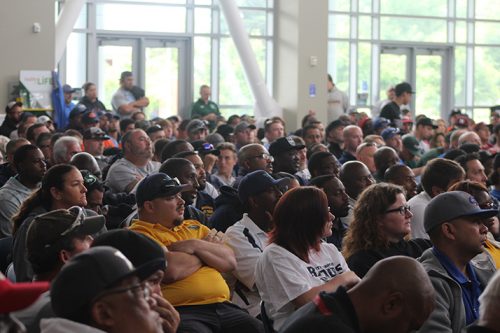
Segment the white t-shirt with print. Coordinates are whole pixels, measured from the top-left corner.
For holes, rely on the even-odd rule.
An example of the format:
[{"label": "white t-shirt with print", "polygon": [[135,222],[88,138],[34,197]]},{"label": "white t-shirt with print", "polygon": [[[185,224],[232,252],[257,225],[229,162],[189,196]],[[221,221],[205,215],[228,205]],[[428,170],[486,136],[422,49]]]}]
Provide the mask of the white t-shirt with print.
[{"label": "white t-shirt with print", "polygon": [[320,251],[310,250],[309,257],[310,264],[305,262],[287,250],[280,246],[273,243],[267,246],[257,263],[255,281],[261,297],[265,304],[266,312],[273,321],[274,329],[278,331],[285,321],[295,310],[295,308],[291,301],[308,291],[312,288],[323,284],[337,276],[349,270],[347,263],[342,255],[333,244],[323,242],[320,246]]}]

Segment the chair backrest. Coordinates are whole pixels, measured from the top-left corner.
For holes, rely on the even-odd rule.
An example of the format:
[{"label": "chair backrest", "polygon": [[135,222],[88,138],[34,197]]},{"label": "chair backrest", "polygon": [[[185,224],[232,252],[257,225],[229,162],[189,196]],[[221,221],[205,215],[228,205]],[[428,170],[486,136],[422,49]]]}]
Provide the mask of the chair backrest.
[{"label": "chair backrest", "polygon": [[266,311],[264,302],[262,300],[260,305],[261,313],[261,317],[263,324],[265,333],[275,333],[276,331],[274,330],[273,323],[272,319],[269,318]]}]

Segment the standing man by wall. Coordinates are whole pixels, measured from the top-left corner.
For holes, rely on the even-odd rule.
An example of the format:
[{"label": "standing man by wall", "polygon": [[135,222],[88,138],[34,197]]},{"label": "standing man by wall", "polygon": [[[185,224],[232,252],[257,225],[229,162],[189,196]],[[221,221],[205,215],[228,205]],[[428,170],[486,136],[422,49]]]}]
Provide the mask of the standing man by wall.
[{"label": "standing man by wall", "polygon": [[214,102],[210,100],[211,94],[211,88],[207,85],[202,85],[200,88],[200,97],[193,105],[191,109],[191,118],[199,118],[203,120],[207,120],[209,123],[209,129],[212,130],[216,127],[217,117],[221,115],[219,109],[218,105]]},{"label": "standing man by wall", "polygon": [[114,111],[122,118],[130,118],[133,113],[137,111],[141,111],[149,105],[149,99],[145,97],[144,90],[134,85],[134,78],[132,72],[128,71],[121,72],[120,83],[120,87],[113,96],[111,103]]},{"label": "standing man by wall", "polygon": [[329,123],[333,121],[338,119],[342,114],[346,113],[349,106],[349,99],[346,93],[339,90],[333,82],[332,76],[329,73],[327,77],[328,79],[327,83],[328,93],[328,121]]}]

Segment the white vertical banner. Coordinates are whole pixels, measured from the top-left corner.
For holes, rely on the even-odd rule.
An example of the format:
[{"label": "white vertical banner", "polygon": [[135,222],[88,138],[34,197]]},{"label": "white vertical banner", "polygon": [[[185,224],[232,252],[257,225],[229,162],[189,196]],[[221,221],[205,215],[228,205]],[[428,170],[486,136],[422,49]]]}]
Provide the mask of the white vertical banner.
[{"label": "white vertical banner", "polygon": [[75,24],[85,3],[85,0],[66,0],[57,20],[55,32],[55,65],[57,66],[63,55],[65,51],[67,40],[72,31]]}]

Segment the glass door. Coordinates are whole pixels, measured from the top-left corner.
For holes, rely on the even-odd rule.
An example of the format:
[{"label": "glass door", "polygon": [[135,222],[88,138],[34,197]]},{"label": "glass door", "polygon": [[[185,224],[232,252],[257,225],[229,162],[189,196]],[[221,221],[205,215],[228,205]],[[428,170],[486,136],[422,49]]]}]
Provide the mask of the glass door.
[{"label": "glass door", "polygon": [[414,97],[416,109],[415,110],[416,114],[424,114],[433,119],[440,118],[443,103],[442,98],[442,93],[443,89],[442,84],[443,62],[443,54],[433,54],[425,52],[416,55],[416,81],[415,88],[417,92]]},{"label": "glass door", "polygon": [[389,87],[401,82],[409,80],[410,71],[408,70],[409,66],[410,54],[407,49],[395,48],[383,48],[380,57],[380,99],[387,99],[386,92]]},{"label": "glass door", "polygon": [[121,38],[100,36],[98,46],[98,86],[100,98],[110,105],[111,97],[119,86],[120,73],[130,69],[134,74],[135,84],[145,89],[146,95],[150,101],[149,106],[144,110],[148,118],[161,117],[165,118],[169,116],[178,114],[182,116],[188,115],[192,100],[192,65],[191,46],[191,38],[180,38],[162,39],[154,38]]},{"label": "glass door", "polygon": [[416,92],[412,99],[410,106],[413,115],[424,114],[433,119],[442,118],[451,110],[453,99],[453,87],[451,78],[453,65],[452,48],[426,47],[382,46],[380,54],[380,99],[386,99],[386,90],[389,86],[397,84],[403,81],[409,82]]},{"label": "glass door", "polygon": [[128,71],[137,72],[138,46],[137,40],[129,39],[105,38],[98,41],[98,76],[97,85],[99,98],[110,111],[112,109],[111,102],[112,96],[119,87],[119,82],[120,76],[123,71]]}]

